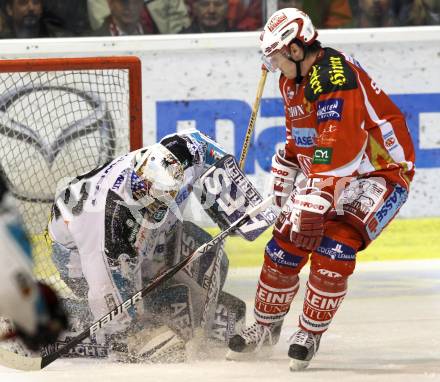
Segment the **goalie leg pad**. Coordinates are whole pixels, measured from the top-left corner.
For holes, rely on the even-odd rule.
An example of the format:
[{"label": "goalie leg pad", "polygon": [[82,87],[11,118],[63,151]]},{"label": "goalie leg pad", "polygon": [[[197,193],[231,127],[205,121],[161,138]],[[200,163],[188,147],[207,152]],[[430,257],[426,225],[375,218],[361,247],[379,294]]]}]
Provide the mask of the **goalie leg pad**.
[{"label": "goalie leg pad", "polygon": [[246,303],[237,297],[222,291],[219,296],[218,303],[216,308],[213,322],[208,334],[208,339],[214,339],[227,344],[234,335],[240,332],[245,325],[246,307]]},{"label": "goalie leg pad", "polygon": [[185,340],[192,338],[194,333],[194,322],[190,288],[186,285],[181,284],[177,284],[162,288],[146,297],[144,300],[146,310],[152,314],[155,320],[169,327]]}]

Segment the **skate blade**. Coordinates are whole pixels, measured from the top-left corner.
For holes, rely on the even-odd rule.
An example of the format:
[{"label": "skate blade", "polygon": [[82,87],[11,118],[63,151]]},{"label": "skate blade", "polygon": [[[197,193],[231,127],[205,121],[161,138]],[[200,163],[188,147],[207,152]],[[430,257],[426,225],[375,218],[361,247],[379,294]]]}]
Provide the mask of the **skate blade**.
[{"label": "skate blade", "polygon": [[259,360],[266,359],[272,355],[273,351],[272,347],[267,346],[262,348],[257,351],[247,352],[236,352],[229,349],[225,356],[226,360],[231,361],[246,361]]},{"label": "skate blade", "polygon": [[289,367],[290,371],[294,372],[303,370],[307,368],[310,362],[311,361],[305,361],[301,360],[291,359],[289,365]]}]

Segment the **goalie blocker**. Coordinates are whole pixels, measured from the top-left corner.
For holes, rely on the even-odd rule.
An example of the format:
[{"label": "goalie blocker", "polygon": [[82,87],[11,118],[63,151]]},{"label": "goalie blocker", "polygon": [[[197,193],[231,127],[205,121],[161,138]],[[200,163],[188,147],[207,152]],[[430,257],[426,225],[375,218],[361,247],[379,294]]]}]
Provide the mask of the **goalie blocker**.
[{"label": "goalie blocker", "polygon": [[[232,155],[226,155],[202,175],[199,181],[199,188],[200,200],[203,207],[212,220],[217,223],[222,230],[228,227],[244,215],[248,208],[254,207],[263,201],[263,198],[254,186],[247,178],[238,165],[235,159]],[[237,232],[240,236],[249,241],[253,241],[264,232],[267,228],[273,224],[277,217],[275,212],[272,207],[268,207],[237,230]]]}]

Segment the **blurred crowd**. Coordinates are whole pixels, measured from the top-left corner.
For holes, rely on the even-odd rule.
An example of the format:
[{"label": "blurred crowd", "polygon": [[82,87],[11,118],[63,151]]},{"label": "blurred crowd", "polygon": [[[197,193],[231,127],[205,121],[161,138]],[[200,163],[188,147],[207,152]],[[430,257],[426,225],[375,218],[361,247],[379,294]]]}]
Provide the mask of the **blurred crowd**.
[{"label": "blurred crowd", "polygon": [[0,38],[64,37],[77,36],[108,36],[158,34],[199,33],[243,31],[253,31],[261,29],[271,12],[281,8],[294,7],[304,10],[312,19],[317,28],[357,28],[424,25],[440,25],[440,0],[0,0]]}]

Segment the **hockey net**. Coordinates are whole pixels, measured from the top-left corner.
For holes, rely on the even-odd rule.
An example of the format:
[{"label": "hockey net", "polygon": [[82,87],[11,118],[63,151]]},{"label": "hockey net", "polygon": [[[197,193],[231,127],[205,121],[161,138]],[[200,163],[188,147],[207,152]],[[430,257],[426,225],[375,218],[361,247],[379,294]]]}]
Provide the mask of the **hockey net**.
[{"label": "hockey net", "polygon": [[45,232],[56,190],[66,184],[74,177],[105,163],[118,155],[142,147],[141,69],[140,60],[135,57],[96,57],[89,58],[34,59],[26,60],[0,60],[0,169],[5,176],[22,216],[25,225],[32,239],[36,276],[54,285],[60,293],[65,288],[50,258],[51,244]]}]

